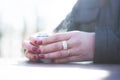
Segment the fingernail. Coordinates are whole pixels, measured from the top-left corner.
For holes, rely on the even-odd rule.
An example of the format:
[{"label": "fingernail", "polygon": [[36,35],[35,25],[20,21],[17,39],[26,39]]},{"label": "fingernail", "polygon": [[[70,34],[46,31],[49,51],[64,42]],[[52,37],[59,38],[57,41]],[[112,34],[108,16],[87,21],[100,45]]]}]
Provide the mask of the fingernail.
[{"label": "fingernail", "polygon": [[35,39],[34,43],[38,45],[41,45],[42,43],[41,39],[40,41],[36,41]]},{"label": "fingernail", "polygon": [[41,52],[41,50],[39,49],[37,49],[37,53],[40,54]]},{"label": "fingernail", "polygon": [[34,47],[31,49],[36,52],[37,52],[38,48]]},{"label": "fingernail", "polygon": [[39,56],[42,60],[43,59],[45,58],[44,54],[40,54]]},{"label": "fingernail", "polygon": [[38,45],[41,45],[42,43],[41,39],[40,41],[37,42]]},{"label": "fingernail", "polygon": [[35,44],[37,44],[37,41],[34,41]]},{"label": "fingernail", "polygon": [[37,55],[36,57],[34,54],[33,59],[37,59]]}]

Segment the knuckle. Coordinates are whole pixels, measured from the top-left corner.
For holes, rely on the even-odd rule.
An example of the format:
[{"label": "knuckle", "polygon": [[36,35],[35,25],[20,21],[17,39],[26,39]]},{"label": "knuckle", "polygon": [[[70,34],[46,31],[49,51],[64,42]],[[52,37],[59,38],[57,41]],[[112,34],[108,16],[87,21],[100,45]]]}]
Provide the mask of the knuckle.
[{"label": "knuckle", "polygon": [[51,54],[46,54],[46,58],[53,58]]},{"label": "knuckle", "polygon": [[43,46],[39,46],[39,47],[41,51],[41,53],[46,53],[46,47]]},{"label": "knuckle", "polygon": [[47,44],[49,42],[47,38],[45,38],[41,40],[43,45]]},{"label": "knuckle", "polygon": [[61,51],[60,50],[57,54],[57,56],[61,58],[62,57],[64,57],[64,53]]},{"label": "knuckle", "polygon": [[53,39],[56,41],[58,41],[60,36],[61,35],[57,34],[53,36]]},{"label": "knuckle", "polygon": [[61,44],[59,43],[58,45],[57,42],[54,46],[55,49],[57,50],[61,50],[62,48]]}]

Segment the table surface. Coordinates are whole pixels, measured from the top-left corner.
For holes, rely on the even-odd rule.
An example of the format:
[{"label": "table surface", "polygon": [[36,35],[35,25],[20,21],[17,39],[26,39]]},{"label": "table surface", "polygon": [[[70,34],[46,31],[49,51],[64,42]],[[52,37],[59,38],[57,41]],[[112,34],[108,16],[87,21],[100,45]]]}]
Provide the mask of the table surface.
[{"label": "table surface", "polygon": [[118,64],[94,64],[91,62],[79,62],[75,63],[59,64],[52,64],[36,63],[30,62],[26,59],[0,59],[0,80],[42,80],[40,79],[45,80],[120,80],[120,65]]}]

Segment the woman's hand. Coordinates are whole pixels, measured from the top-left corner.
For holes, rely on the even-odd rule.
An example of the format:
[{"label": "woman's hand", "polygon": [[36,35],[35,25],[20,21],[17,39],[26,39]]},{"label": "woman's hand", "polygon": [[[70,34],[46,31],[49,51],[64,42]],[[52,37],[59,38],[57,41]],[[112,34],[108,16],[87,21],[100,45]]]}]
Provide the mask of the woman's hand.
[{"label": "woman's hand", "polygon": [[[60,63],[73,62],[80,61],[93,60],[94,50],[95,37],[95,33],[91,33],[78,31],[70,31],[72,32],[68,32],[55,34],[44,39],[40,40],[39,41],[36,37],[32,36],[30,37],[29,41],[24,41],[23,44],[23,48],[27,49],[26,50],[26,57],[30,58],[28,59],[37,60],[38,58],[45,59],[51,59],[53,63]],[[62,41],[67,41],[67,45],[69,47],[65,50],[64,50],[62,45]],[[40,47],[37,46],[41,45],[40,46]]]}]

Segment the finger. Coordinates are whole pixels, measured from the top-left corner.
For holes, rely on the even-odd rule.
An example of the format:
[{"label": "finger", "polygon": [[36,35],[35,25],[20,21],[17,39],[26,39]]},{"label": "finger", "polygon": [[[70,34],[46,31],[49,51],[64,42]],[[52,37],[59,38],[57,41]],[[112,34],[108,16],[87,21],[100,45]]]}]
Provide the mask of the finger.
[{"label": "finger", "polygon": [[[62,41],[58,42],[57,42],[45,45],[41,46],[40,45],[41,53],[49,53],[58,51],[63,50],[63,48]],[[70,46],[68,41],[67,44],[67,49],[70,49],[71,48],[71,44]]]},{"label": "finger", "polygon": [[25,55],[25,56],[31,60],[32,61],[36,61],[40,58],[36,55],[38,54],[34,54],[30,51],[26,50]]},{"label": "finger", "polygon": [[30,42],[34,45],[38,46],[42,44],[42,40],[38,39],[37,40],[37,35],[33,35],[29,37]]},{"label": "finger", "polygon": [[50,59],[54,59],[68,57],[70,54],[71,56],[78,55],[76,52],[74,55],[74,50],[72,49],[68,49],[70,50],[63,50],[55,52],[44,54],[39,54],[40,58]]},{"label": "finger", "polygon": [[[41,45],[40,47],[41,51],[41,53],[49,53],[58,51],[63,50],[63,45],[62,41],[58,41],[60,42],[56,42],[45,45]],[[76,41],[69,40],[65,41],[67,42],[67,49],[69,49],[74,48],[74,52],[75,52],[80,50],[78,47],[77,49],[78,45],[76,42]],[[75,44],[76,44],[76,45],[75,46]],[[79,50],[78,50],[78,49],[79,49]]]},{"label": "finger", "polygon": [[83,61],[83,57],[82,59],[81,56],[70,56],[72,57],[68,57],[56,59],[53,60],[53,63],[63,63],[72,62]]},{"label": "finger", "polygon": [[54,35],[48,37],[44,39],[42,39],[42,43],[43,45],[52,43],[61,41],[70,39],[70,37],[69,33],[65,32],[67,33],[58,33]]},{"label": "finger", "polygon": [[41,52],[42,53],[49,53],[59,51],[63,49],[62,44],[62,42],[54,42],[56,43],[52,43],[47,45],[40,46]]},{"label": "finger", "polygon": [[24,41],[22,45],[24,49],[37,53],[41,53],[41,51],[38,47],[34,46],[28,41]]}]

